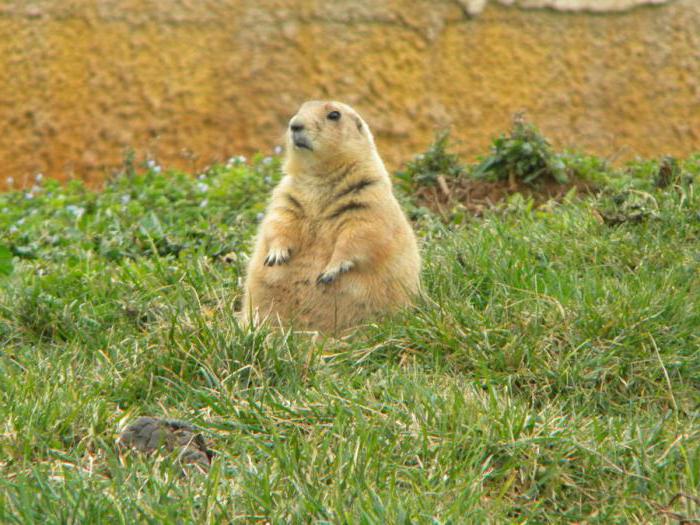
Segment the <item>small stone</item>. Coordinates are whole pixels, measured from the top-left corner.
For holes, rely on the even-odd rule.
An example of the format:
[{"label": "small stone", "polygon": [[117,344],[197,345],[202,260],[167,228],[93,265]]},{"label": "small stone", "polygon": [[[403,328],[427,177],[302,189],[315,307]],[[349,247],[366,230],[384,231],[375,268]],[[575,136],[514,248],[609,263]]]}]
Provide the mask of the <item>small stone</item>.
[{"label": "small stone", "polygon": [[210,466],[213,453],[208,447],[205,438],[191,425],[181,421],[150,417],[141,417],[126,427],[117,440],[117,444],[121,451],[129,449],[149,455],[153,454],[160,450],[170,453],[177,451],[180,465],[190,464],[206,471]]}]

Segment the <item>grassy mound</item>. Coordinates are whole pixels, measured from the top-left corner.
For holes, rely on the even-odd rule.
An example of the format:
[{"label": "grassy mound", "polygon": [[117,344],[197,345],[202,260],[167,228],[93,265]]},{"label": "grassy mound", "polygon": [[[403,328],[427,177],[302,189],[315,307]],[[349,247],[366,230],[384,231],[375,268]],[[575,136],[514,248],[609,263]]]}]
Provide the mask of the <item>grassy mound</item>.
[{"label": "grassy mound", "polygon": [[[422,240],[426,297],[415,309],[376,324],[341,342],[239,327],[233,315],[246,255],[267,195],[280,174],[276,158],[216,167],[197,177],[154,169],[128,170],[99,192],[44,181],[31,191],[0,194],[0,346],[0,522],[349,522],[372,523],[550,522],[649,522],[674,517],[699,518],[698,502],[691,497],[700,490],[700,199],[693,188],[700,178],[700,156],[676,163],[640,162],[616,172],[595,158],[570,154],[560,156],[565,171],[596,180],[596,195],[569,195],[541,206],[517,193],[475,219],[456,199],[440,218],[412,198],[425,187],[466,177],[474,170],[453,158],[443,167],[417,168],[401,177],[402,195]],[[141,414],[185,419],[203,428],[216,453],[210,473],[182,477],[173,457],[118,457],[114,442],[119,428]]]}]

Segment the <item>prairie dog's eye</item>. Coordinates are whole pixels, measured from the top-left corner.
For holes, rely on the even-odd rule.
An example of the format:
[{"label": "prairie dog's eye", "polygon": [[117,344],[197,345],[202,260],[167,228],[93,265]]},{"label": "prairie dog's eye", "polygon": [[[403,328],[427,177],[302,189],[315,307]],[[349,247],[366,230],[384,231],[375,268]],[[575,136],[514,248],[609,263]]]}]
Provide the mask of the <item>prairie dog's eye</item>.
[{"label": "prairie dog's eye", "polygon": [[341,117],[341,113],[337,111],[332,111],[326,115],[329,120],[333,120],[336,121],[340,119]]}]

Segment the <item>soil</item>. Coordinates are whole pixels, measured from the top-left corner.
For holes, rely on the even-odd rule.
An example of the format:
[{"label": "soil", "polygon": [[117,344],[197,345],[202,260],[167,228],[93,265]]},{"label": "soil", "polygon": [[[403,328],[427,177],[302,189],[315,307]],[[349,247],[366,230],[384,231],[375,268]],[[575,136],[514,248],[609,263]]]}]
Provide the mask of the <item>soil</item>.
[{"label": "soil", "polygon": [[469,179],[447,179],[439,176],[438,185],[420,188],[415,195],[419,202],[444,217],[449,215],[450,211],[457,203],[461,203],[468,211],[477,216],[482,215],[485,211],[494,207],[515,193],[519,193],[528,198],[532,198],[537,206],[551,200],[561,200],[572,188],[576,188],[577,192],[585,194],[594,192],[596,188],[590,183],[579,181],[562,184],[552,180],[544,180],[532,185],[519,182],[512,183],[508,181],[489,181]]}]

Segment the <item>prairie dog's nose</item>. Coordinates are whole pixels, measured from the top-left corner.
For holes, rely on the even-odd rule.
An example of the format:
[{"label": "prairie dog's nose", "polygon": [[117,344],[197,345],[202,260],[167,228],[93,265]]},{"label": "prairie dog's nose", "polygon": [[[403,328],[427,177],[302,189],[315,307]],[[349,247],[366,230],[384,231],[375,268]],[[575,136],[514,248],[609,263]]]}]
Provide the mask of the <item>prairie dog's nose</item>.
[{"label": "prairie dog's nose", "polygon": [[294,132],[298,132],[303,130],[304,126],[302,122],[298,120],[294,119],[290,124],[290,129]]}]

